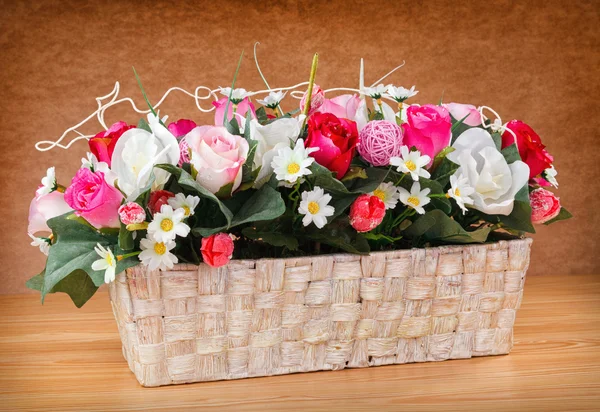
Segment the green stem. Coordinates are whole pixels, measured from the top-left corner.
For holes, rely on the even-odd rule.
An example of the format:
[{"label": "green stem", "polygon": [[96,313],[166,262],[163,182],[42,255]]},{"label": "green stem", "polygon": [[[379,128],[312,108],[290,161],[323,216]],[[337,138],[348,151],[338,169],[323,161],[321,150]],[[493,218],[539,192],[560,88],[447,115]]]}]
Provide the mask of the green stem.
[{"label": "green stem", "polygon": [[404,178],[407,174],[402,174],[402,175],[396,183],[395,186],[399,186],[401,182],[402,182]]},{"label": "green stem", "polygon": [[433,198],[447,198],[449,197],[445,194],[429,194],[428,197]]},{"label": "green stem", "polygon": [[140,254],[142,252],[140,251],[135,251],[137,252],[133,252],[126,254],[117,256],[117,260],[121,260],[126,259],[130,257],[136,256]]},{"label": "green stem", "polygon": [[305,117],[303,124],[303,128],[305,126],[310,108],[311,104],[312,94],[318,63],[318,53],[315,53],[312,63],[309,81],[307,92],[307,96],[304,109],[302,113]]}]

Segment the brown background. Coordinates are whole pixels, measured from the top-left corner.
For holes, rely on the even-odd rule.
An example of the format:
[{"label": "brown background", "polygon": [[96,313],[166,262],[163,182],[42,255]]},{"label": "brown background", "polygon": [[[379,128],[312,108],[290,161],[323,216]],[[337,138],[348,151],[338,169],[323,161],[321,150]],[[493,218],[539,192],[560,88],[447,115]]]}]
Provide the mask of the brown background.
[{"label": "brown background", "polygon": [[[407,64],[387,81],[407,86],[417,84],[419,103],[437,103],[444,92],[444,100],[492,106],[506,121],[516,117],[526,121],[539,133],[556,160],[562,202],[576,217],[570,221],[539,229],[535,237],[531,274],[559,273],[568,274],[600,273],[598,251],[598,148],[600,84],[598,80],[600,10],[599,1],[482,2],[390,1],[265,1],[239,1],[85,1],[1,2],[0,167],[1,196],[0,293],[23,292],[25,279],[43,269],[44,257],[30,245],[26,232],[28,205],[46,168],[55,164],[60,183],[68,184],[87,148],[81,141],[68,151],[57,149],[42,154],[33,148],[36,140],[54,138],[96,109],[94,97],[111,92],[115,80],[121,81],[122,91],[144,106],[130,66],[136,67],[150,96],[156,101],[168,87],[229,86],[241,49],[246,51],[238,85],[247,89],[263,88],[252,61],[252,44],[260,40],[259,55],[262,68],[271,85],[288,86],[307,79],[313,52],[321,53],[317,82],[325,87],[357,87],[360,56],[366,59],[366,82],[373,82],[404,59]],[[160,111],[173,119],[186,117],[208,122],[212,117],[197,112],[191,98],[173,94]],[[107,123],[122,120],[136,123],[139,117],[127,107],[107,111]],[[97,125],[81,128],[82,133],[95,133],[101,129]]]}]

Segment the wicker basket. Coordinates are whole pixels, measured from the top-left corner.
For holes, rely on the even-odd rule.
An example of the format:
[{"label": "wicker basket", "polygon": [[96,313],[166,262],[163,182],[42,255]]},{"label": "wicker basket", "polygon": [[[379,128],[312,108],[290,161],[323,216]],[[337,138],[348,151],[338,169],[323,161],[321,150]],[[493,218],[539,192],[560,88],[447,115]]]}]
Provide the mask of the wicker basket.
[{"label": "wicker basket", "polygon": [[454,359],[510,353],[513,343],[512,329],[522,297],[524,281],[529,259],[531,239],[523,239],[480,245],[452,246],[373,253],[369,256],[333,255],[280,259],[236,260],[217,270],[208,266],[178,265],[171,271],[150,271],[140,266],[129,270],[110,285],[110,297],[123,345],[123,354],[141,385],[151,386],[285,374],[291,373]]}]

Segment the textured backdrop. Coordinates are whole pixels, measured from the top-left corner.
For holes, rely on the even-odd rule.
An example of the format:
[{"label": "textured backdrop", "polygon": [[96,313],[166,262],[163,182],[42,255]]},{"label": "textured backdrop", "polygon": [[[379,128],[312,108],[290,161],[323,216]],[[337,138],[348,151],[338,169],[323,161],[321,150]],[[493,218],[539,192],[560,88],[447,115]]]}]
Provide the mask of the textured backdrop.
[{"label": "textured backdrop", "polygon": [[[565,274],[600,273],[598,261],[598,213],[594,210],[599,194],[598,176],[599,122],[600,8],[598,1],[487,1],[483,2],[391,1],[197,1],[25,1],[1,1],[0,167],[1,188],[0,293],[25,292],[24,280],[43,269],[43,256],[30,245],[26,233],[28,205],[46,168],[55,164],[60,183],[68,184],[85,152],[87,143],[77,142],[68,152],[61,149],[40,153],[33,146],[36,141],[56,137],[96,109],[94,97],[110,93],[116,80],[121,81],[122,91],[144,106],[130,66],[137,68],[151,99],[158,99],[171,85],[192,89],[197,85],[229,86],[241,50],[246,50],[238,85],[250,89],[263,88],[252,60],[252,45],[258,40],[261,66],[271,85],[289,85],[307,80],[313,52],[321,53],[317,82],[325,87],[358,87],[359,58],[366,58],[366,82],[373,82],[404,59],[407,65],[387,80],[406,86],[415,84],[420,92],[414,102],[437,103],[443,92],[445,101],[491,105],[506,121],[518,117],[533,126],[556,159],[561,201],[576,217],[570,221],[539,229],[535,237],[530,274],[558,273]],[[191,98],[173,94],[160,110],[174,119],[184,117],[207,122],[213,117],[198,113]],[[136,123],[139,116],[125,106],[107,112],[107,123],[122,120]],[[91,134],[100,130],[97,123],[79,131]]]}]

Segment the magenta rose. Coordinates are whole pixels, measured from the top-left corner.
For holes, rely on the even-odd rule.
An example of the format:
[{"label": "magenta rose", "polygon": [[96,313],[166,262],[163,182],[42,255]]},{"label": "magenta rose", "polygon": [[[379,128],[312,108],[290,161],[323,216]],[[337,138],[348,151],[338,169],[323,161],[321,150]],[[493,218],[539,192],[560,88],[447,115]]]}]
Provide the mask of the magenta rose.
[{"label": "magenta rose", "polygon": [[330,113],[339,118],[343,118],[353,120],[355,120],[357,111],[361,100],[358,95],[345,94],[329,99],[324,99],[322,105],[316,109],[316,112],[325,113]]},{"label": "magenta rose", "polygon": [[554,218],[559,214],[561,207],[559,199],[551,192],[543,188],[539,188],[530,192],[530,200],[532,211],[532,222],[535,224],[540,224],[545,223]]},{"label": "magenta rose", "polygon": [[77,216],[81,216],[91,224],[97,228],[108,227],[120,227],[118,211],[123,197],[120,191],[106,182],[104,178],[104,173],[98,171],[94,173],[90,170],[86,168],[80,168],[72,180],[71,184],[66,190],[64,195],[66,203],[74,210]]},{"label": "magenta rose", "polygon": [[[215,126],[223,126],[223,121],[228,99],[226,96],[212,103],[216,108],[215,113]],[[250,111],[252,118],[256,118],[255,109],[254,105],[250,101],[249,97],[245,97],[236,107],[235,113],[245,118],[248,112]],[[227,118],[230,121],[233,117],[233,107],[235,105],[231,102],[229,102]]]},{"label": "magenta rose", "polygon": [[194,121],[186,119],[180,119],[179,121],[173,122],[168,125],[168,130],[177,138],[184,136],[197,126],[197,125]]},{"label": "magenta rose", "polygon": [[443,105],[449,112],[454,119],[458,121],[462,120],[464,117],[463,124],[474,127],[482,125],[481,115],[478,110],[476,106],[468,104],[453,103],[449,103]]},{"label": "magenta rose", "polygon": [[450,115],[447,109],[443,107],[428,104],[423,106],[410,106],[407,110],[407,122],[403,124],[404,136],[403,143],[409,147],[415,146],[421,153],[429,156],[432,163],[434,158],[439,152],[450,144],[451,136],[451,120]]}]

